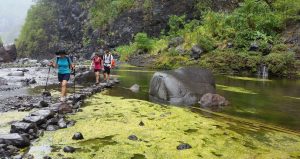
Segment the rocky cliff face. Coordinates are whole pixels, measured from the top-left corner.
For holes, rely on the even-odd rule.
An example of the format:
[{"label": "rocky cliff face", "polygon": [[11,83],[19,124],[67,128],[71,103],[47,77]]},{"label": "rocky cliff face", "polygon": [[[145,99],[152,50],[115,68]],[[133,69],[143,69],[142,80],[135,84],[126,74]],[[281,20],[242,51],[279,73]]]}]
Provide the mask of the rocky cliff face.
[{"label": "rocky cliff face", "polygon": [[[122,12],[111,22],[100,28],[94,28],[90,23],[90,9],[96,2],[95,0],[91,1],[73,0],[40,0],[52,7],[54,10],[56,18],[50,25],[44,26],[44,29],[51,30],[48,34],[53,34],[47,36],[57,36],[56,40],[57,45],[51,46],[41,45],[37,52],[44,52],[46,55],[50,51],[62,47],[71,52],[80,53],[90,53],[102,47],[115,47],[119,45],[130,43],[137,32],[145,32],[151,36],[159,36],[162,30],[168,30],[167,26],[168,20],[171,15],[186,15],[187,19],[200,18],[199,13],[196,13],[197,9],[197,5],[201,1],[206,2],[203,0],[181,0],[183,1],[171,0],[167,1],[163,0],[150,0],[150,5],[146,9],[144,6],[144,0],[135,1],[135,6]],[[208,3],[214,10],[221,11],[229,11],[238,6],[238,0],[218,0]],[[18,49],[22,51],[23,47]],[[35,55],[37,58],[41,57]]]}]

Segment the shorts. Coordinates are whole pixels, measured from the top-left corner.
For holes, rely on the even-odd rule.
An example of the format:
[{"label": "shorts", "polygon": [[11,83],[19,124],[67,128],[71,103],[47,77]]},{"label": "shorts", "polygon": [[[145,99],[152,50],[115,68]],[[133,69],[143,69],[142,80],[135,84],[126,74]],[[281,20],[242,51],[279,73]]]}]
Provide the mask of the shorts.
[{"label": "shorts", "polygon": [[58,78],[59,82],[62,82],[64,80],[69,81],[70,77],[70,74],[58,74]]},{"label": "shorts", "polygon": [[94,69],[94,72],[101,72],[101,69]]},{"label": "shorts", "polygon": [[108,66],[104,66],[104,72],[103,73],[111,74],[110,73],[110,67]]}]

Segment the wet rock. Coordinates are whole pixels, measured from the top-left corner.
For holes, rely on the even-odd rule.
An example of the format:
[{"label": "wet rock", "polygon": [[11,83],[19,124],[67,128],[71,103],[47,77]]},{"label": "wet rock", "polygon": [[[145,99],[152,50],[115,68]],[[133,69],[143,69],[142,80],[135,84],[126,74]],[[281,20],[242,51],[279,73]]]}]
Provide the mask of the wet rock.
[{"label": "wet rock", "polygon": [[47,109],[41,109],[43,110],[39,110],[31,113],[30,115],[33,116],[43,116],[47,119],[49,119],[53,117],[54,117],[54,111]]},{"label": "wet rock", "polygon": [[46,97],[50,97],[51,95],[51,93],[47,91],[46,91],[42,93],[42,96]]},{"label": "wet rock", "polygon": [[22,148],[26,147],[30,145],[30,143],[29,139],[16,133],[12,133],[14,134],[4,134],[0,135],[0,144],[8,145],[12,145],[18,147],[18,148]]},{"label": "wet rock", "polygon": [[71,113],[73,112],[72,106],[71,108],[70,104],[66,103],[61,103],[59,107],[58,113],[59,112],[60,114],[64,114]]},{"label": "wet rock", "polygon": [[1,77],[0,78],[0,86],[5,85],[7,85],[8,81],[5,79]]},{"label": "wet rock", "polygon": [[190,145],[186,143],[184,143],[180,144],[178,147],[177,145],[177,150],[183,150],[192,148],[191,145]]},{"label": "wet rock", "polygon": [[46,129],[48,131],[55,131],[59,129],[59,127],[55,125],[48,125]]},{"label": "wet rock", "polygon": [[8,76],[24,76],[24,72],[20,71],[16,71],[9,73]]},{"label": "wet rock", "polygon": [[254,43],[251,43],[249,50],[250,51],[258,51],[259,50],[259,46],[256,42],[252,42]]},{"label": "wet rock", "polygon": [[67,125],[68,128],[74,126],[76,122],[77,121],[72,120],[68,122]]},{"label": "wet rock", "polygon": [[136,141],[138,140],[138,137],[135,135],[130,135],[128,138],[129,140]]},{"label": "wet rock", "polygon": [[74,134],[72,138],[74,140],[80,140],[84,139],[83,135],[79,132],[78,132]]},{"label": "wet rock", "polygon": [[233,43],[229,42],[228,44],[227,42],[227,48],[233,48],[234,47]]},{"label": "wet rock", "polygon": [[150,83],[150,91],[149,89],[150,100],[157,102],[168,103],[176,105],[192,105],[198,103],[203,95],[207,93],[215,93],[215,81],[212,73],[208,70],[195,67],[185,67],[187,68],[182,68],[175,70],[159,72],[156,72],[153,76]]},{"label": "wet rock", "polygon": [[43,159],[53,159],[49,156],[44,156]]},{"label": "wet rock", "polygon": [[184,43],[184,38],[182,37],[174,37],[176,38],[172,38],[169,43],[169,48],[172,47],[176,47]]},{"label": "wet rock", "polygon": [[142,120],[139,124],[139,126],[145,126],[144,122]]},{"label": "wet rock", "polygon": [[200,104],[202,105],[200,106],[206,107],[221,106],[227,106],[229,103],[225,98],[217,94],[208,93],[204,95],[203,95],[199,103]]},{"label": "wet rock", "polygon": [[204,51],[199,45],[194,45],[192,48],[191,52],[190,57],[196,60],[198,60],[201,56]]},{"label": "wet rock", "polygon": [[24,118],[23,121],[26,122],[30,123],[34,123],[38,125],[40,125],[46,122],[46,117],[44,116],[28,116]]},{"label": "wet rock", "polygon": [[6,148],[6,152],[7,151],[11,154],[15,154],[20,150],[18,148],[12,145],[8,145]]},{"label": "wet rock", "polygon": [[29,70],[24,68],[22,69],[17,69],[17,71],[26,72],[30,71]]},{"label": "wet rock", "polygon": [[49,60],[45,59],[41,61],[40,62],[41,66],[44,67],[49,66],[47,65],[51,62]]},{"label": "wet rock", "polygon": [[41,106],[39,107],[48,107],[49,105],[49,103],[45,101],[40,101],[39,105]]},{"label": "wet rock", "polygon": [[63,151],[66,153],[73,153],[77,150],[75,148],[70,146],[65,146],[67,147],[64,147]]},{"label": "wet rock", "polygon": [[63,129],[61,128],[67,128],[67,121],[63,118],[61,118],[58,122],[58,123],[59,128]]},{"label": "wet rock", "polygon": [[130,86],[130,90],[135,93],[138,93],[140,89],[140,86],[138,84],[134,84],[131,88]]},{"label": "wet rock", "polygon": [[116,84],[119,84],[120,82],[120,80],[115,78],[114,80],[113,78],[113,82]]},{"label": "wet rock", "polygon": [[53,118],[49,119],[46,123],[49,125],[57,125],[57,124],[59,120],[58,118]]},{"label": "wet rock", "polygon": [[16,156],[12,159],[23,159],[21,155],[17,155],[19,156]]},{"label": "wet rock", "polygon": [[36,124],[34,123],[18,122],[16,122],[11,125],[11,129],[10,132],[13,133],[21,133],[19,134],[25,133],[29,133],[29,131],[34,131],[32,132],[36,133],[38,129]]}]

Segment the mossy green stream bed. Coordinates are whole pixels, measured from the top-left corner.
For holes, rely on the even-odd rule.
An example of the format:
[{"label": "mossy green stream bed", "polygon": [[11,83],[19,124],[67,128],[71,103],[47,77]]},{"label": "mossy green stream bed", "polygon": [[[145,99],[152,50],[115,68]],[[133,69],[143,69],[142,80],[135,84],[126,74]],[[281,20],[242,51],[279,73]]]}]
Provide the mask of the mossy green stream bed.
[{"label": "mossy green stream bed", "polygon": [[[49,155],[53,158],[96,159],[106,158],[111,159],[145,158],[150,159],[164,159],[225,158],[300,158],[300,120],[299,116],[300,112],[300,82],[296,80],[264,80],[255,78],[226,76],[216,76],[217,92],[227,98],[231,102],[228,107],[215,111],[202,109],[197,104],[195,108],[156,104],[149,102],[148,93],[150,79],[155,71],[132,67],[122,67],[114,72],[122,82],[114,88],[89,98],[82,109],[83,111],[68,117],[78,122],[72,127],[52,132],[48,132],[34,143],[29,152],[37,158],[41,158],[45,155]],[[84,140],[76,141],[72,140],[72,135],[77,132],[81,132],[84,136]],[[66,146],[72,146],[76,148],[76,152],[71,154],[65,153],[61,150]],[[139,93],[133,93],[128,88],[134,84],[138,84],[142,87]],[[193,148],[185,150],[177,150],[177,146],[182,143],[188,143]],[[136,135],[139,139],[135,141],[127,139],[131,135]],[[138,125],[142,121],[144,126]]]},{"label": "mossy green stream bed", "polygon": [[[286,132],[243,125],[242,121],[238,123],[228,120],[220,120],[198,114],[187,108],[155,104],[145,101],[133,99],[125,99],[121,97],[116,97],[99,94],[90,98],[83,109],[83,111],[69,117],[77,121],[76,125],[70,128],[47,133],[35,143],[30,153],[39,156],[43,156],[48,151],[40,151],[47,147],[52,150],[50,154],[53,158],[73,158],[78,159],[101,158],[122,159],[135,158],[164,159],[168,158],[172,159],[213,158],[300,158],[300,136],[295,133]],[[65,146],[72,146],[77,148],[76,152],[71,154],[64,153],[61,149]],[[188,143],[193,147],[190,149],[180,151],[175,148],[181,143]],[[84,140],[76,141],[72,140],[72,135],[77,132],[81,132],[84,136]],[[127,139],[131,135],[136,135],[139,139],[135,141]],[[138,125],[141,121],[146,125],[143,126]]]}]

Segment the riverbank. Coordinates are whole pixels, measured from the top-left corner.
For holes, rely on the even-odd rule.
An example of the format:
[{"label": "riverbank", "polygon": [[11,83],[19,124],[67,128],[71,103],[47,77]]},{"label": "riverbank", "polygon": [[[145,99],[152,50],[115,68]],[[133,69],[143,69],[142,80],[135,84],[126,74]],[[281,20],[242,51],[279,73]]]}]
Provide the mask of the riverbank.
[{"label": "riverbank", "polygon": [[[300,136],[292,133],[279,132],[274,130],[255,127],[244,123],[237,123],[225,120],[221,121],[205,116],[194,113],[187,108],[174,107],[155,104],[146,101],[109,96],[101,94],[95,95],[84,104],[83,111],[69,117],[69,119],[78,121],[75,126],[64,130],[59,130],[55,132],[47,132],[43,138],[33,144],[29,153],[39,158],[45,155],[48,155],[54,158],[72,158],[76,159],[103,158],[111,159],[116,158],[124,159],[131,158],[238,158],[295,158],[300,157]],[[81,132],[84,136],[84,140],[72,140],[72,135],[77,132]],[[62,149],[66,146],[71,146],[76,149],[74,153],[65,153]],[[183,144],[188,144],[189,146],[179,147]]]}]

